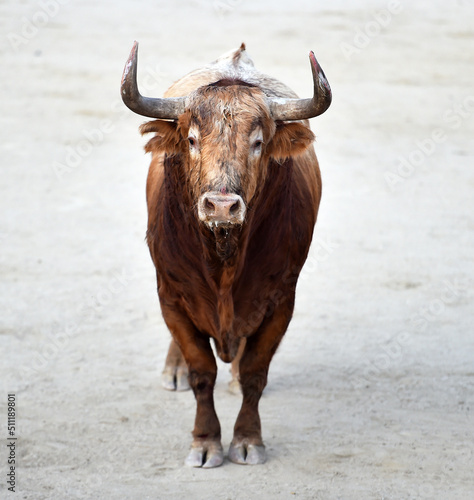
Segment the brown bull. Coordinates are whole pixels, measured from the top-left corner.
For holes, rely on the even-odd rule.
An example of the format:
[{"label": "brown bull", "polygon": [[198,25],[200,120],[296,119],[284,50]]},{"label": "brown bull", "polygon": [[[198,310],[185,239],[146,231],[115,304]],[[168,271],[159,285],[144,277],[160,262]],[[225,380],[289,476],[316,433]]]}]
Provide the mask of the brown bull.
[{"label": "brown bull", "polygon": [[197,407],[192,447],[185,463],[200,467],[216,467],[224,461],[220,425],[214,408],[213,395],[217,366],[210,343],[213,338],[218,356],[226,362],[233,362],[234,373],[238,372],[243,399],[229,451],[229,459],[235,463],[257,464],[265,461],[258,404],[265,385],[270,362],[287,328],[293,312],[296,282],[310,246],[321,194],[320,172],[312,144],[314,137],[306,120],[325,112],[331,101],[330,87],[314,56],[310,53],[314,90],[313,98],[300,99],[286,86],[256,70],[243,45],[204,68],[191,73],[174,84],[163,98],[145,98],[139,94],[136,81],[137,47],[136,42],[125,67],[122,83],[122,97],[126,105],[135,113],[158,119],[141,125],[141,133],[155,133],[145,149],[153,155],[147,182],[148,223],[147,240],[157,274],[158,292],[163,316],[173,338],[164,371],[164,385],[169,388],[185,389],[187,377],[196,399]]}]

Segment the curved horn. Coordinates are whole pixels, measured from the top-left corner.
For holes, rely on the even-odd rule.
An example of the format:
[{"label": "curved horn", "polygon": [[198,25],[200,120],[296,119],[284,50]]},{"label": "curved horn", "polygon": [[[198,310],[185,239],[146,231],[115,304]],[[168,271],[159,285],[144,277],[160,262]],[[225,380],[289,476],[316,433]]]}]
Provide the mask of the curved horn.
[{"label": "curved horn", "polygon": [[185,97],[175,98],[152,98],[144,97],[139,93],[137,85],[137,62],[138,42],[135,41],[128,59],[125,66],[121,83],[121,93],[122,99],[126,106],[136,113],[148,117],[162,119],[177,119],[180,114],[184,112],[185,106]]},{"label": "curved horn", "polygon": [[269,103],[271,114],[274,120],[299,120],[308,119],[320,115],[326,111],[331,104],[332,96],[330,86],[321,67],[320,67],[312,50],[309,55],[313,77],[314,93],[312,98],[304,99],[282,98],[270,98]]}]

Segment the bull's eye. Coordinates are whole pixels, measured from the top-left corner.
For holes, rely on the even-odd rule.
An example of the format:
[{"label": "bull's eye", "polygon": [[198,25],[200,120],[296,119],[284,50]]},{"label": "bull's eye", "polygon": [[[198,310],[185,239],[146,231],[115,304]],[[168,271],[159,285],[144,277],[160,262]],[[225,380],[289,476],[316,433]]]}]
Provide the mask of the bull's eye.
[{"label": "bull's eye", "polygon": [[261,127],[256,127],[251,133],[249,137],[250,153],[254,158],[258,158],[261,156],[264,144],[263,139],[263,132]]},{"label": "bull's eye", "polygon": [[192,152],[197,152],[199,149],[199,143],[197,138],[191,135],[187,138],[189,146],[189,150]]}]

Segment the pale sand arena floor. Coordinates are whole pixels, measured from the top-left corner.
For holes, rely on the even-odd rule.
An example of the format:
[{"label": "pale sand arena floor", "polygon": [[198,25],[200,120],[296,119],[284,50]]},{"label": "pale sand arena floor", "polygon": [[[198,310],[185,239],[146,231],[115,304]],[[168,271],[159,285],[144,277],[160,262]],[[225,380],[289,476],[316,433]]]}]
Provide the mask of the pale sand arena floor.
[{"label": "pale sand arena floor", "polygon": [[[6,488],[7,392],[17,393],[17,498],[28,499],[390,499],[465,499],[472,498],[474,453],[473,430],[474,377],[473,288],[474,88],[473,9],[472,2],[298,1],[291,2],[235,0],[171,2],[157,1],[4,1],[0,3],[2,165],[0,206],[1,270],[1,408],[0,497],[13,498]],[[169,337],[159,313],[153,269],[144,240],[146,217],[144,190],[148,160],[136,127],[143,121],[121,105],[118,89],[124,63],[135,38],[140,42],[140,84],[144,93],[157,96],[182,75],[245,41],[257,65],[306,96],[312,91],[307,53],[313,48],[332,85],[335,100],[326,114],[311,121],[325,184],[313,248],[299,284],[295,317],[272,365],[260,412],[269,460],[264,466],[244,467],[227,462],[217,470],[186,469],[182,464],[189,447],[195,407],[192,393],[167,393],[160,388],[160,374]],[[221,363],[215,398],[227,448],[241,399],[227,392],[228,367]]]}]

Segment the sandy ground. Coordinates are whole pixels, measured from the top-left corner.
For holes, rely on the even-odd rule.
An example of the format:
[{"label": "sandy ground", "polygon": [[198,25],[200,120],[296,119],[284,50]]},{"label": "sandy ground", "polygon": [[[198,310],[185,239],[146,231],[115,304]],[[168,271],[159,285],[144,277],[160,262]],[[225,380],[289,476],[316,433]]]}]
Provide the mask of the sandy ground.
[{"label": "sandy ground", "polygon": [[[0,211],[1,325],[0,498],[15,498],[7,489],[7,393],[16,394],[16,496],[25,499],[395,499],[469,499],[474,491],[474,395],[473,272],[474,104],[473,7],[471,1],[262,1],[236,0],[179,2],[151,1],[5,1],[0,2],[1,112],[1,188]],[[307,53],[313,48],[334,89],[333,105],[324,116],[312,120],[323,175],[324,193],[314,244],[299,284],[294,319],[272,365],[261,409],[268,461],[264,466],[244,467],[227,462],[215,471],[184,468],[196,406],[191,393],[169,393],[160,388],[160,375],[169,338],[159,310],[153,269],[144,240],[146,217],[144,190],[148,158],[141,152],[144,141],[136,131],[142,120],[121,105],[118,89],[123,66],[134,39],[140,40],[139,83],[144,94],[159,95],[177,78],[245,41],[257,65],[307,96],[312,91]],[[227,392],[228,366],[221,364],[215,393],[226,448],[241,400]]]}]

